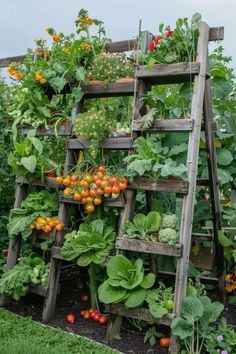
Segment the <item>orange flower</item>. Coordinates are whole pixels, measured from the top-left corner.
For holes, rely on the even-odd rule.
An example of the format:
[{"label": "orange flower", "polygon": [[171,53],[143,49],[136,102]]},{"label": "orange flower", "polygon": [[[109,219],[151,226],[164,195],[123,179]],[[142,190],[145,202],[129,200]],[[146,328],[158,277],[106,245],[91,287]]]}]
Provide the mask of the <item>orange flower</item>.
[{"label": "orange flower", "polygon": [[38,81],[40,81],[42,78],[41,74],[39,72],[35,72],[35,79]]},{"label": "orange flower", "polygon": [[91,46],[89,46],[91,45],[86,42],[83,42],[83,44],[82,42],[80,46],[82,49],[89,50]]},{"label": "orange flower", "polygon": [[93,24],[94,23],[92,19],[88,17],[86,18],[86,22],[89,26]]},{"label": "orange flower", "polygon": [[23,79],[24,75],[23,73],[17,72],[15,75],[16,79],[20,80]]},{"label": "orange flower", "polygon": [[46,83],[46,79],[42,78],[40,81],[41,85],[42,84]]},{"label": "orange flower", "polygon": [[59,35],[55,34],[51,36],[53,37],[52,38],[54,42],[58,42],[62,39],[61,38]]},{"label": "orange flower", "polygon": [[82,23],[80,23],[79,26],[81,29],[85,27],[86,26]]}]

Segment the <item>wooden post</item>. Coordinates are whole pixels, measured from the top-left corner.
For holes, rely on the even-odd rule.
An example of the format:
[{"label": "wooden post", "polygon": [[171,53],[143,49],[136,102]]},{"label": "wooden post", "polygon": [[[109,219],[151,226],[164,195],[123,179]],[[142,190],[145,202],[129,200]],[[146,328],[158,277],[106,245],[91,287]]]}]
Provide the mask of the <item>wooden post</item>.
[{"label": "wooden post", "polygon": [[[201,124],[205,86],[208,51],[209,29],[208,25],[201,21],[199,28],[199,32],[200,32],[198,41],[196,62],[200,62],[200,70],[199,75],[196,75],[194,79],[191,112],[191,117],[194,122],[193,130],[189,135],[189,140],[187,160],[187,164],[188,170],[187,175],[189,183],[189,189],[188,193],[183,200],[183,208],[181,221],[180,238],[180,243],[183,244],[183,256],[177,260],[177,265],[175,287],[174,312],[178,317],[181,314],[182,302],[185,296],[186,292],[188,273],[189,256],[190,252],[193,217],[198,165],[199,144],[201,129]],[[172,336],[170,350],[171,353],[178,353],[179,348],[175,338]]]}]

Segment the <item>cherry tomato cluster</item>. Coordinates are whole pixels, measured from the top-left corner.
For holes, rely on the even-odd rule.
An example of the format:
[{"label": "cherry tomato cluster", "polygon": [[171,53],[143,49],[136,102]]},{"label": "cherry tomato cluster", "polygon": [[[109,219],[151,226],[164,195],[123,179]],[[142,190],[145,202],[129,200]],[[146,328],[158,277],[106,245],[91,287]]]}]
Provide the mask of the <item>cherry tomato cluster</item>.
[{"label": "cherry tomato cluster", "polygon": [[108,319],[107,317],[103,315],[99,312],[93,309],[88,309],[90,310],[81,310],[80,313],[81,317],[82,317],[86,320],[90,319],[91,318],[96,322],[97,322],[102,325],[105,325],[107,323]]},{"label": "cherry tomato cluster", "polygon": [[30,229],[42,230],[42,231],[47,233],[52,231],[54,228],[58,231],[60,231],[62,230],[64,225],[61,223],[59,219],[53,219],[50,217],[42,217],[40,216],[36,218],[34,222],[29,225]]},{"label": "cherry tomato cluster", "polygon": [[71,176],[61,177],[56,177],[56,183],[61,184],[65,186],[63,193],[66,196],[73,196],[73,199],[76,200],[81,201],[81,203],[85,205],[85,208],[88,213],[93,213],[96,206],[102,204],[102,198],[105,197],[106,198],[111,197],[115,199],[119,197],[121,191],[125,190],[127,187],[128,178],[126,177],[113,176],[108,174],[104,166],[99,166],[98,168],[91,170],[87,173],[78,173]]}]

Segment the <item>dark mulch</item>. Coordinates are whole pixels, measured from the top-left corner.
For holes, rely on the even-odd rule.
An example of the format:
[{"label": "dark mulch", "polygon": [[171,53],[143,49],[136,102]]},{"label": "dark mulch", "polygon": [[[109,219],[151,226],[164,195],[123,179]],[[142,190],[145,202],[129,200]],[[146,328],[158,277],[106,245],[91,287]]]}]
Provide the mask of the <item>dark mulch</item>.
[{"label": "dark mulch", "polygon": [[[109,346],[123,353],[132,354],[165,354],[169,351],[160,347],[158,344],[153,348],[143,342],[144,338],[143,334],[137,331],[126,321],[124,321],[121,334],[121,339],[116,339],[110,345],[106,340],[106,326],[102,326],[90,319],[86,321],[79,316],[80,310],[89,308],[89,304],[81,301],[81,290],[78,290],[76,284],[76,280],[68,280],[62,283],[60,295],[58,295],[56,312],[54,319],[48,322],[49,325],[55,327],[59,327],[64,330],[83,336],[87,337]],[[18,302],[14,301],[7,305],[6,309],[23,316],[31,316],[33,320],[41,322],[41,318],[44,299],[38,295],[28,294]],[[236,326],[236,306],[229,306],[224,312],[223,314],[231,325]],[[74,324],[68,325],[65,320],[65,317],[68,312],[74,312],[78,318]],[[167,335],[169,330],[167,327],[163,327],[157,330]]]}]

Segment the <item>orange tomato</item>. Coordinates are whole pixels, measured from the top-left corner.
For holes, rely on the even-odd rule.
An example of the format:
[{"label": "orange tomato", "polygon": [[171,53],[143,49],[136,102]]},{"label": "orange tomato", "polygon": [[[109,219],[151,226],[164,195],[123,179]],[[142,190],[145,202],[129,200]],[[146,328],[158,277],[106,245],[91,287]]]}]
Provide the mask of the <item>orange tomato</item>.
[{"label": "orange tomato", "polygon": [[50,232],[52,229],[53,228],[48,225],[46,225],[45,228],[44,228],[46,233]]},{"label": "orange tomato", "polygon": [[93,201],[95,205],[100,205],[102,203],[102,199],[97,197],[93,199],[95,200]]},{"label": "orange tomato", "polygon": [[127,183],[123,182],[120,182],[119,185],[120,190],[124,190],[127,189]]},{"label": "orange tomato", "polygon": [[58,184],[62,184],[63,182],[63,177],[58,176],[58,177],[55,178],[56,183]]},{"label": "orange tomato", "polygon": [[88,190],[87,190],[82,190],[81,192],[81,196],[86,198],[87,196],[88,198],[89,192]]},{"label": "orange tomato", "polygon": [[63,179],[63,184],[65,187],[69,187],[71,185],[71,181],[69,177],[68,179],[67,177]]},{"label": "orange tomato", "polygon": [[61,231],[63,228],[63,224],[59,223],[61,224],[56,225],[56,229],[57,231]]},{"label": "orange tomato", "polygon": [[104,195],[104,190],[100,189],[97,189],[97,195],[101,195],[99,196]]},{"label": "orange tomato", "polygon": [[68,187],[63,191],[63,194],[66,196],[70,196],[72,192],[72,189]]},{"label": "orange tomato", "polygon": [[99,166],[98,171],[104,173],[105,171],[105,167],[103,166]]},{"label": "orange tomato", "polygon": [[119,186],[113,186],[112,189],[112,193],[117,194],[121,193],[120,192],[120,190]]},{"label": "orange tomato", "polygon": [[85,208],[88,213],[93,213],[95,209],[94,205],[90,204],[87,204]]},{"label": "orange tomato", "polygon": [[161,341],[159,342],[161,347],[168,348],[170,345],[170,338],[168,337],[163,337],[159,340]]},{"label": "orange tomato", "polygon": [[110,186],[106,186],[104,189],[105,194],[110,194],[112,191],[112,187]]},{"label": "orange tomato", "polygon": [[91,195],[89,196],[95,197],[97,195],[97,191],[94,189],[90,189],[89,194]]},{"label": "orange tomato", "polygon": [[81,200],[82,204],[86,204],[87,202],[87,198],[85,197],[84,196]]},{"label": "orange tomato", "polygon": [[78,177],[79,176],[74,175],[73,174],[70,178],[72,182],[73,182],[77,181]]},{"label": "orange tomato", "polygon": [[76,193],[73,195],[73,199],[76,200],[81,200],[81,194],[80,193]]}]

